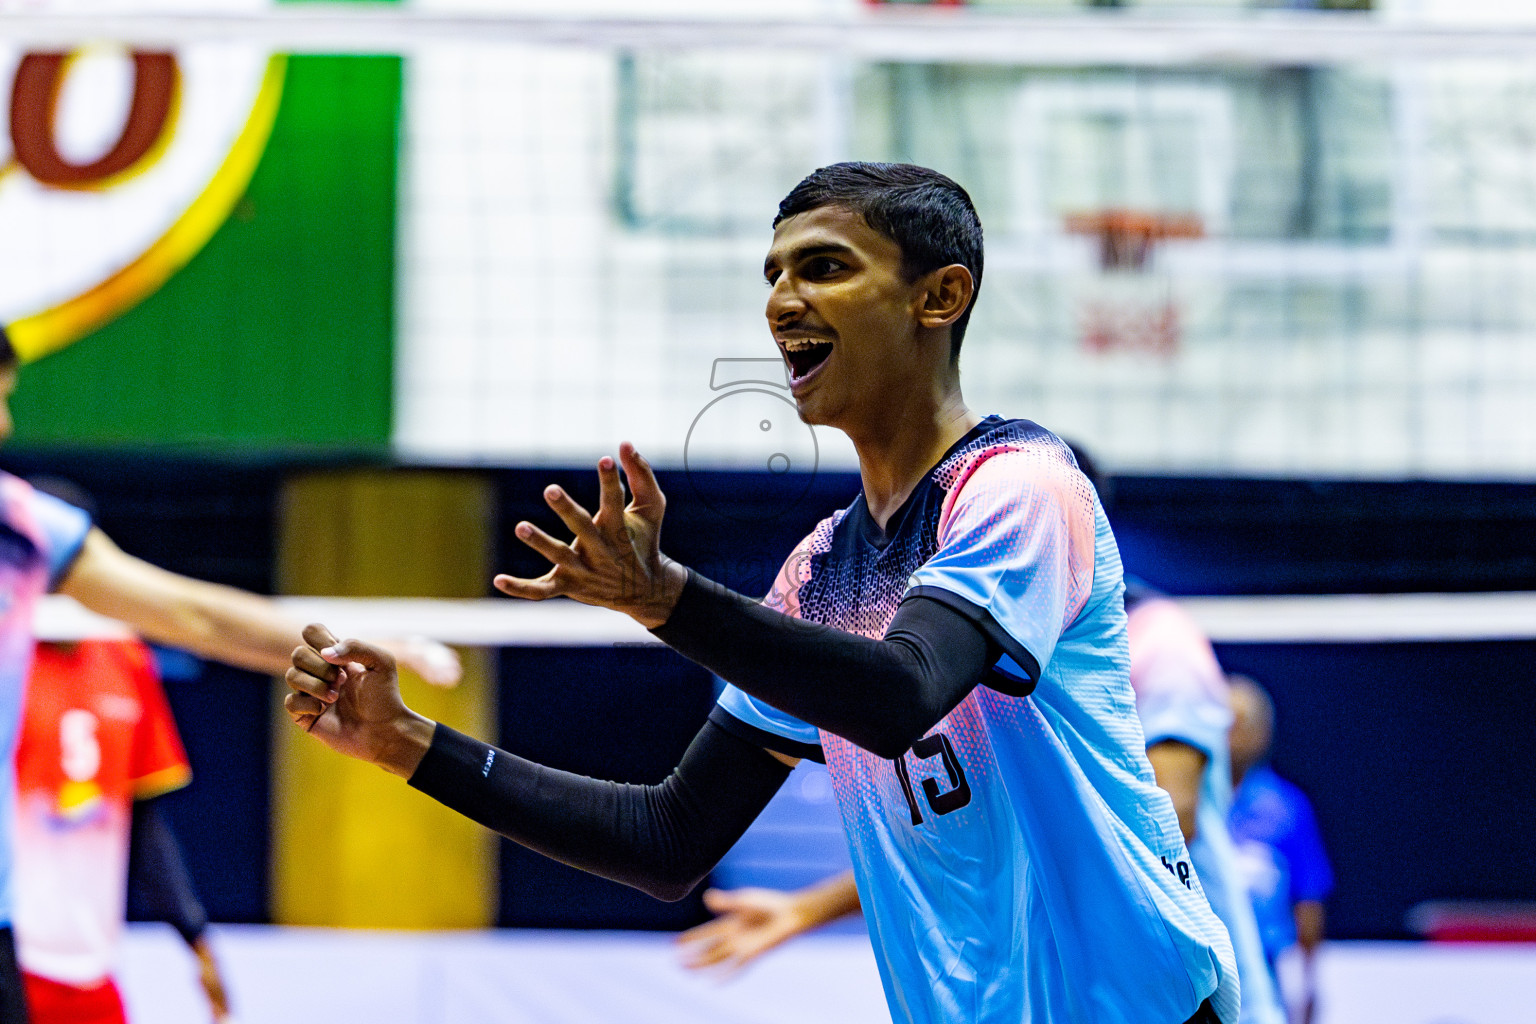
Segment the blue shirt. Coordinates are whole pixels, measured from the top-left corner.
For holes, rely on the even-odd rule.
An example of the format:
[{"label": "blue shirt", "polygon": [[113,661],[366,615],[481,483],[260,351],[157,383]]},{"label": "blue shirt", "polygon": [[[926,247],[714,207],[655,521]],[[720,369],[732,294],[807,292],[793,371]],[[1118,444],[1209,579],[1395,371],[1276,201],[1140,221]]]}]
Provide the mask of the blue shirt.
[{"label": "blue shirt", "polygon": [[719,707],[769,747],[793,754],[823,751],[840,807],[862,903],[893,1018],[911,1024],[1091,1021],[1112,1024],[1183,1024],[1208,996],[1222,1021],[1237,1022],[1238,984],[1231,946],[1192,869],[1171,801],[1154,783],[1131,693],[1120,558],[1097,496],[1061,440],[1035,424],[992,417],[961,439],[880,531],[860,499],[821,523],[790,557],[766,603],[792,615],[870,637],[882,637],[902,598],[912,593],[942,601],[976,623],[1004,651],[987,686],[978,687],[898,761],[886,760],[728,687]]},{"label": "blue shirt", "polygon": [[11,923],[13,902],[12,883],[15,764],[15,745],[34,648],[33,617],[37,599],[56,587],[79,552],[91,525],[88,514],[51,496],[37,492],[18,478],[0,471],[0,759],[0,898],[0,928]]},{"label": "blue shirt", "polygon": [[1298,902],[1324,900],[1333,890],[1333,877],[1312,807],[1301,789],[1277,775],[1267,764],[1251,768],[1238,787],[1228,821],[1237,846],[1258,921],[1265,954],[1271,961],[1297,940],[1292,907]]}]

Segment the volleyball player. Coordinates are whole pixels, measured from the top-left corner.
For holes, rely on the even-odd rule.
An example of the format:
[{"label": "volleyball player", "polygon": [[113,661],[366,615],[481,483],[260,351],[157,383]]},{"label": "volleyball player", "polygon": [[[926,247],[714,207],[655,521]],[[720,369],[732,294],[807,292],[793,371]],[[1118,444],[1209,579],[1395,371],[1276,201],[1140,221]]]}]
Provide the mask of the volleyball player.
[{"label": "volleyball player", "polygon": [[799,756],[825,756],[840,803],[890,1009],[899,1022],[1237,1022],[1238,990],[1230,945],[1192,870],[1171,800],[1155,786],[1133,710],[1119,557],[1097,498],[1062,441],[1032,422],[979,416],[964,405],[956,360],[982,269],[982,231],[966,192],[940,173],[904,165],[840,164],[813,172],[782,201],[764,271],[769,288],[766,313],[802,419],[843,429],[858,450],[863,491],[797,546],[765,602],[749,601],[660,556],[659,533],[666,502],[647,463],[627,444],[619,454],[634,497],[625,507],[618,462],[600,460],[600,507],[594,518],[554,486],[545,498],[576,536],[568,545],[523,522],[516,534],[555,565],[538,581],[496,577],[502,591],[531,600],[562,596],[623,611],[731,684],[671,777],[658,786],[621,786],[546,769],[417,716],[400,701],[389,656],[311,625],[294,657],[287,707],[294,721],[334,748],[407,777],[413,786],[533,849],[669,899],[687,894],[763,808]]},{"label": "volleyball player", "polygon": [[1333,889],[1333,877],[1312,803],[1299,788],[1276,773],[1267,761],[1273,736],[1274,706],[1267,692],[1253,678],[1229,675],[1234,719],[1231,735],[1232,777],[1235,793],[1229,821],[1251,896],[1266,957],[1273,969],[1280,954],[1295,944],[1301,960],[1300,985],[1292,1015],[1299,1024],[1312,1024],[1317,1014],[1317,955],[1326,935],[1326,898]]},{"label": "volleyball player", "polygon": [[1127,600],[1132,682],[1151,760],[1160,786],[1170,792],[1195,866],[1216,913],[1227,928],[1233,944],[1243,990],[1242,1024],[1287,1024],[1273,976],[1264,957],[1258,925],[1227,818],[1234,799],[1228,733],[1233,719],[1227,681],[1207,637],[1186,611],[1170,599],[1139,586],[1131,588]]},{"label": "volleyball player", "polygon": [[190,768],[149,650],[136,638],[93,639],[37,645],[16,756],[19,805],[15,831],[16,937],[33,1024],[123,1024],[127,1017],[113,976],[123,924],[132,835],[137,845],[139,883],[148,883],[196,954],[215,1019],[225,1019],[227,1006],[211,949],[202,933],[206,919],[191,892],[163,893],[186,879],[174,841],[152,807],[143,804],[190,781]]},{"label": "volleyball player", "polygon": [[134,800],[129,845],[128,870],[128,901],[130,908],[137,906],[141,913],[140,920],[162,922],[171,926],[182,939],[196,963],[198,980],[215,1023],[230,1019],[229,995],[223,972],[208,933],[209,921],[207,912],[195,890],[182,850],[156,799]]},{"label": "volleyball player", "polygon": [[[27,1021],[12,929],[12,842],[14,762],[11,756],[22,709],[24,687],[33,656],[33,613],[39,598],[51,590],[67,594],[92,611],[122,621],[148,639],[248,669],[274,674],[287,668],[298,628],[274,602],[256,595],[170,573],[124,553],[79,508],[39,492],[18,478],[0,471],[0,1024]],[[457,662],[442,645],[412,642],[398,647],[401,657],[427,679],[445,683],[457,680]],[[18,359],[0,328],[0,442],[10,435],[12,426],[7,402],[17,383]]]},{"label": "volleyball player", "polygon": [[[1228,728],[1233,719],[1227,683],[1209,642],[1198,626],[1175,602],[1134,585],[1127,598],[1131,681],[1157,784],[1171,795],[1194,865],[1215,910],[1232,938],[1243,992],[1240,1020],[1246,1024],[1285,1024],[1285,1016],[1248,894],[1248,884],[1227,821],[1234,775],[1229,769]],[[681,935],[689,967],[742,966],[789,938],[860,909],[852,875],[842,875],[795,892],[754,889],[706,892],[706,904],[720,916]],[[1091,460],[1076,448],[1078,463],[1092,480]],[[1234,766],[1239,763],[1235,739],[1230,754]]]}]

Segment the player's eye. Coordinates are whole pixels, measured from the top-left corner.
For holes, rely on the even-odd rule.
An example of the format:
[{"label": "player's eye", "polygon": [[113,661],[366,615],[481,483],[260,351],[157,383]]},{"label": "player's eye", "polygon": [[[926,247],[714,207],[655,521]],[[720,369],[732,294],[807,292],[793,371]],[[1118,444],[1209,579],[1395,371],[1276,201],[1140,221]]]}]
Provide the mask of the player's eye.
[{"label": "player's eye", "polygon": [[775,269],[769,271],[765,271],[764,277],[766,285],[771,287],[775,284],[781,272]]},{"label": "player's eye", "polygon": [[806,276],[813,278],[819,278],[833,275],[846,268],[844,263],[830,257],[815,257],[808,261],[805,267]]}]

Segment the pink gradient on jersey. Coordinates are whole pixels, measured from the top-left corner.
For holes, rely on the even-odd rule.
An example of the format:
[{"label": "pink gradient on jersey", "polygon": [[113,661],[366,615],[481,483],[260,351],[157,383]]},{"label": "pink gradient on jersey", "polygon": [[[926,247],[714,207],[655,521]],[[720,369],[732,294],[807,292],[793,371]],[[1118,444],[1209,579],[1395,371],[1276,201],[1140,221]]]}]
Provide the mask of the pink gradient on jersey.
[{"label": "pink gradient on jersey", "polygon": [[[1063,631],[1080,615],[1092,591],[1095,560],[1095,496],[1090,483],[1072,464],[1069,450],[1054,437],[1039,441],[1012,441],[955,453],[934,471],[935,482],[946,492],[936,533],[937,548],[966,528],[966,509],[987,509],[986,525],[1013,520],[1013,534],[1023,542],[1044,530],[1068,544],[1066,598]],[[820,735],[830,778],[843,803],[845,826],[859,839],[875,838],[874,818],[906,813],[906,797],[888,760],[824,730]],[[979,686],[930,731],[947,734],[973,785],[989,780],[997,770],[989,733],[995,728],[1026,728],[1045,737],[1048,731],[1043,718],[1028,697],[1013,697]],[[788,614],[803,618],[800,595],[811,578],[815,558],[830,551],[834,531],[844,511],[822,521],[787,560],[766,603]],[[884,636],[905,592],[863,592],[835,595],[837,627],[877,640]],[[919,790],[925,777],[937,778],[942,791],[950,788],[939,758],[921,759],[909,751],[905,757],[913,787]],[[847,814],[850,805],[868,808],[865,814]],[[1060,530],[1051,530],[1050,516],[1060,517]],[[1020,480],[1027,476],[1032,486],[1020,488]],[[1021,517],[1020,504],[1029,503]]]},{"label": "pink gradient on jersey", "polygon": [[1135,605],[1128,614],[1131,683],[1138,696],[1172,685],[1196,685],[1207,695],[1225,705],[1229,702],[1228,689],[1223,672],[1207,637],[1189,614],[1172,599],[1152,598]]},{"label": "pink gradient on jersey", "polygon": [[829,551],[833,532],[847,510],[841,510],[818,523],[811,533],[800,542],[782,566],[770,591],[763,601],[763,605],[792,617],[801,618],[801,591],[811,578],[813,557]]},{"label": "pink gradient on jersey", "polygon": [[[1022,500],[1030,503],[1016,531],[1021,536],[1031,535],[1046,527],[1045,516],[1061,515],[1068,545],[1065,613],[1060,629],[1065,630],[1079,616],[1093,588],[1096,522],[1094,494],[1088,480],[1069,463],[1067,450],[1058,443],[1019,444],[1015,442],[964,453],[964,458],[940,469],[939,481],[947,490],[939,527],[940,548],[948,541],[952,528],[964,522],[964,504],[973,502],[979,507],[993,509],[986,522],[994,523],[1011,517]],[[1021,492],[1019,481],[1024,469],[1020,462],[1029,463],[1031,487]]]}]

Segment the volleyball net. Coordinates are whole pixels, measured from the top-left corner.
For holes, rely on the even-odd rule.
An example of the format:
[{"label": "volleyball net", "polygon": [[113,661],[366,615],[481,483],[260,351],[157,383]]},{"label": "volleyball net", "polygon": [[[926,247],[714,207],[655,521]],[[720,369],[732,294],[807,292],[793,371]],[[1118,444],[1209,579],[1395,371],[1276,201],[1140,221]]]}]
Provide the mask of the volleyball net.
[{"label": "volleyball net", "polygon": [[[1475,3],[1437,21],[1400,3],[1361,13],[1255,10],[1241,4],[1137,4],[1109,12],[1064,2],[927,6],[838,2],[647,5],[647,12],[588,5],[281,4],[226,0],[133,14],[45,4],[6,13],[9,60],[0,80],[26,83],[23,54],[67,53],[41,158],[36,138],[13,147],[10,193],[39,178],[97,167],[122,146],[148,71],[135,76],[129,52],[175,54],[181,128],[259,105],[269,54],[293,54],[284,102],[395,110],[399,147],[338,136],[312,173],[383,183],[393,204],[393,402],[392,449],[405,463],[583,464],[622,429],[661,464],[759,468],[751,408],[718,429],[689,436],[701,408],[721,395],[715,361],[766,356],[760,266],[777,202],[808,169],[840,159],[914,161],[946,171],[970,189],[988,233],[986,279],[962,358],[972,405],[1027,413],[1091,447],[1113,472],[1531,480],[1536,470],[1536,364],[1527,341],[1536,325],[1536,81],[1536,26],[1473,21]],[[400,74],[381,85],[341,72],[328,99],[299,98],[300,72],[315,55],[399,56]],[[135,215],[107,209],[109,188],[67,192],[70,223],[97,234]],[[26,255],[8,287],[67,288],[47,276],[64,254]],[[850,449],[824,437],[820,465],[850,467]],[[0,294],[0,318],[27,319],[20,298]]]},{"label": "volleyball net", "polygon": [[[297,173],[381,198],[377,316],[394,345],[372,379],[394,460],[407,465],[582,465],[627,436],[664,467],[811,471],[852,467],[845,440],[823,432],[763,451],[764,407],[786,414],[762,322],[761,261],[778,201],[808,169],[840,159],[914,161],[948,172],[970,190],[988,232],[986,277],[961,361],[972,406],[1024,413],[1085,445],[1114,473],[1536,480],[1536,296],[1536,21],[1505,23],[1502,5],[1383,2],[1370,11],[1282,11],[1238,3],[1137,3],[1109,11],[1073,3],[878,4],[836,0],[710,5],[682,0],[635,9],[603,4],[274,4],[258,0],[176,0],[146,12],[42,2],[7,12],[0,76],[11,109],[0,213],[12,239],[0,278],[0,319],[33,358],[113,316],[187,259],[221,226],[273,217],[256,168],[312,125],[364,125],[315,142]],[[1535,618],[1503,596],[1221,599],[1191,604],[1216,638],[1386,638],[1410,620],[1446,639],[1522,636]],[[572,642],[633,642],[618,616],[486,605],[324,606],[325,618],[360,614],[359,632],[416,616],[415,630],[470,644],[569,636]],[[211,347],[235,377],[247,354]]]},{"label": "volleyball net", "polygon": [[[1365,643],[1536,640],[1536,593],[1501,593],[1206,597],[1178,599],[1215,643]],[[532,603],[503,599],[420,599],[281,597],[278,603],[298,620],[324,622],[338,635],[377,637],[427,636],[448,644],[473,647],[590,647],[663,645],[629,617],[565,600]],[[67,597],[55,595],[42,599],[36,619],[36,635],[47,642],[132,635],[127,626],[92,613]]]}]

